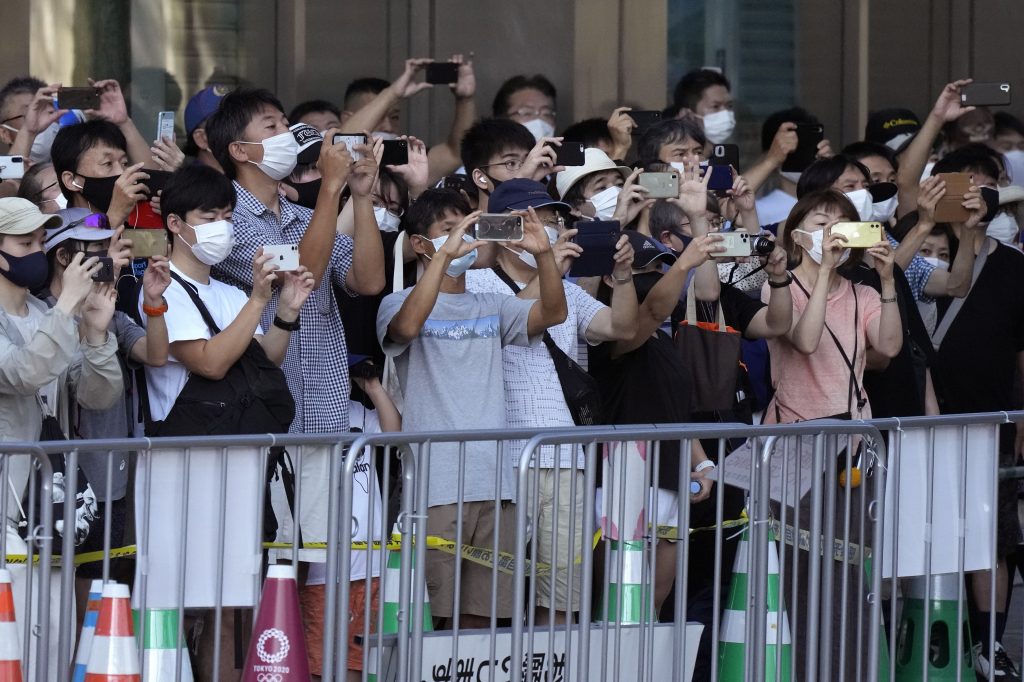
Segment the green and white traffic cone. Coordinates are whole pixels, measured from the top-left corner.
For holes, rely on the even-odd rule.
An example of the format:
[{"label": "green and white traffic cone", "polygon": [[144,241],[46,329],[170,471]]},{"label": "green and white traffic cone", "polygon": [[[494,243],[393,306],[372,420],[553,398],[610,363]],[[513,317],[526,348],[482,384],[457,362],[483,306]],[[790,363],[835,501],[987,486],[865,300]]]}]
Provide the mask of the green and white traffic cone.
[{"label": "green and white traffic cone", "polygon": [[145,628],[140,626],[140,614],[137,609],[132,611],[135,624],[135,631],[140,646],[144,651],[144,661],[142,678],[143,682],[170,682],[180,679],[175,677],[179,650],[181,658],[181,673],[180,682],[193,682],[193,676],[189,656],[183,639],[181,649],[177,650],[178,640],[178,609],[146,609]]},{"label": "green and white traffic cone", "polygon": [[642,580],[644,560],[644,540],[621,541],[617,540],[608,540],[610,548],[610,556],[607,573],[608,577],[608,603],[599,611],[609,623],[634,624],[652,621],[652,596],[649,589],[645,590]]},{"label": "green and white traffic cone", "polygon": [[[738,546],[730,590],[720,629],[719,682],[744,682],[746,616],[747,618],[749,580],[746,571],[748,553],[750,548],[748,530],[744,530]],[[789,682],[792,678],[792,645],[788,620],[784,605],[780,600],[779,569],[779,560],[773,532],[769,531],[767,602],[767,629],[765,671],[763,675],[754,673],[753,678],[769,682]],[[776,661],[781,659],[781,675],[776,677]]]},{"label": "green and white traffic cone", "polygon": [[[896,638],[895,679],[901,682],[915,682],[922,679],[923,655],[927,651],[927,679],[936,681],[957,679],[957,625],[959,585],[961,578],[956,574],[937,574],[928,579],[922,576],[907,580],[903,610]],[[973,653],[966,605],[963,609],[963,630],[961,679],[974,679]],[[925,594],[927,590],[930,604],[929,621],[925,622]]]}]

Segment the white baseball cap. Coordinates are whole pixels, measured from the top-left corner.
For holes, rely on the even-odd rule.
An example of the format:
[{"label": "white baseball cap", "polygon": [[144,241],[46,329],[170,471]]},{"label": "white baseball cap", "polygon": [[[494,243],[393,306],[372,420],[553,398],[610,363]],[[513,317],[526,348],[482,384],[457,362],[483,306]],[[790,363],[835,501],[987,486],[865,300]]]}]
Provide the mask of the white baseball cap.
[{"label": "white baseball cap", "polygon": [[618,165],[612,160],[600,149],[591,147],[585,149],[585,163],[581,166],[572,166],[556,175],[556,188],[560,197],[564,197],[572,187],[586,176],[596,172],[608,170],[617,170],[625,180],[634,171],[630,168]]}]

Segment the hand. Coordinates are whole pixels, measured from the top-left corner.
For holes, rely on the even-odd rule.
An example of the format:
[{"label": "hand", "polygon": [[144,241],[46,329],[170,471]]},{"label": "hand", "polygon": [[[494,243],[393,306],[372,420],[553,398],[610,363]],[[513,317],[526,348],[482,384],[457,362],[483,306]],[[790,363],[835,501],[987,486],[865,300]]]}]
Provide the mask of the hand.
[{"label": "hand", "polygon": [[368,378],[351,376],[351,381],[361,390],[369,396],[371,392],[382,391],[384,390],[380,381],[377,377]]},{"label": "hand", "polygon": [[431,63],[435,60],[427,58],[414,58],[405,60],[405,67],[403,73],[395,79],[389,87],[394,95],[398,98],[407,98],[425,89],[433,88],[432,84],[423,82],[414,82],[415,75],[423,70],[427,64]]},{"label": "hand", "polygon": [[694,238],[678,258],[675,265],[687,271],[692,270],[704,264],[717,253],[725,249],[721,243],[722,239],[721,235],[713,233]]},{"label": "hand", "polygon": [[700,492],[690,495],[691,503],[703,501],[709,498],[715,481],[707,476],[716,470],[714,467],[708,467],[699,472],[690,472],[691,480],[697,481],[701,487]]},{"label": "hand", "polygon": [[555,146],[561,146],[563,138],[559,137],[542,137],[530,152],[516,176],[541,182],[547,175],[565,170],[564,166],[556,166],[556,151]]},{"label": "hand", "polygon": [[632,265],[634,257],[634,251],[627,235],[623,233],[616,245],[616,249],[614,257],[614,267],[612,275],[613,280],[621,280],[632,276]]},{"label": "hand", "polygon": [[736,174],[735,169],[732,169],[734,177],[734,181],[733,188],[728,191],[728,195],[736,209],[740,213],[752,211],[756,209],[755,197],[753,192],[744,177]]},{"label": "hand", "polygon": [[785,251],[780,245],[776,244],[773,250],[766,259],[764,269],[769,278],[781,278],[787,273],[787,256]]},{"label": "hand", "polygon": [[95,344],[100,343],[104,340],[115,310],[117,293],[112,283],[94,283],[81,308],[81,323],[84,327],[85,334],[88,341]]},{"label": "hand", "polygon": [[113,263],[115,281],[118,278],[121,270],[129,265],[131,261],[131,254],[132,240],[123,238],[124,227],[120,226],[115,229],[108,246],[107,256],[111,258]]},{"label": "hand", "polygon": [[668,199],[669,202],[676,203],[684,212],[691,222],[691,226],[698,222],[704,223],[704,217],[707,210],[707,198],[708,186],[712,173],[707,171],[701,178],[699,165],[687,165],[681,174],[679,190],[679,195],[677,199]]},{"label": "hand", "polygon": [[53,97],[62,85],[58,83],[41,88],[37,91],[25,114],[23,126],[31,136],[36,136],[44,131],[55,122],[68,110],[64,109],[53,109]]},{"label": "hand", "polygon": [[531,207],[524,212],[520,210],[512,214],[522,216],[524,225],[524,234],[523,239],[519,244],[526,251],[535,256],[552,251],[552,245],[543,227],[543,223],[536,214],[535,210]]},{"label": "hand", "polygon": [[918,207],[919,219],[916,227],[930,231],[935,224],[935,212],[937,204],[941,198],[945,196],[946,190],[946,182],[939,176],[930,176],[920,183],[918,198]]},{"label": "hand", "polygon": [[154,256],[150,258],[143,279],[143,292],[145,305],[152,307],[158,307],[162,305],[163,296],[171,281],[168,258],[164,256]]},{"label": "hand", "polygon": [[390,170],[404,180],[409,190],[411,197],[417,197],[428,188],[429,180],[429,169],[426,145],[416,137],[408,136],[402,136],[398,139],[404,139],[408,141],[408,164],[389,166]]},{"label": "hand", "polygon": [[791,122],[784,122],[780,126],[775,135],[767,155],[777,162],[777,164],[781,164],[789,154],[796,150],[798,145],[798,137],[796,131],[797,127],[795,123]]},{"label": "hand", "polygon": [[368,144],[356,145],[354,151],[360,152],[362,157],[351,166],[348,184],[354,198],[369,198],[377,178],[379,169],[378,162],[383,153],[383,140],[372,138],[367,133],[367,139],[373,139],[372,146]]},{"label": "hand", "polygon": [[964,195],[964,200],[961,205],[971,213],[963,225],[969,230],[979,227],[988,210],[987,205],[981,196],[980,189],[972,184],[970,188]]},{"label": "hand", "polygon": [[457,83],[448,85],[457,99],[470,99],[475,95],[476,89],[476,83],[475,74],[472,61],[474,54],[471,52],[467,61],[461,54],[457,54],[452,57],[450,61],[459,65]]},{"label": "hand", "polygon": [[305,266],[301,266],[293,272],[283,272],[278,274],[281,282],[281,291],[278,306],[278,314],[284,321],[291,322],[298,318],[299,312],[315,287],[315,279],[312,273]]},{"label": "hand", "polygon": [[895,257],[895,253],[888,241],[882,241],[866,249],[866,253],[872,257],[874,264],[874,269],[879,273],[880,279],[884,282],[892,282]]},{"label": "hand", "polygon": [[79,252],[73,256],[62,276],[62,289],[56,305],[59,309],[68,314],[75,314],[82,303],[91,292],[94,284],[91,278],[100,268],[99,260],[95,256],[85,259],[83,253]]},{"label": "hand", "polygon": [[98,80],[89,79],[89,83],[100,92],[100,110],[90,110],[85,112],[87,116],[98,117],[120,126],[129,120],[126,103],[119,82],[114,79]]},{"label": "hand", "polygon": [[838,267],[840,258],[847,242],[846,236],[839,233],[831,233],[831,225],[827,228],[828,232],[823,239],[822,248],[822,260],[820,264],[820,270],[823,272],[831,271]]},{"label": "hand", "polygon": [[352,157],[344,143],[334,143],[334,137],[340,132],[335,128],[330,128],[324,133],[324,137],[317,166],[321,173],[323,186],[334,192],[340,192],[347,182],[353,163]]},{"label": "hand", "polygon": [[435,250],[435,254],[447,258],[449,262],[469,253],[485,243],[480,241],[467,242],[463,237],[470,226],[475,224],[483,212],[475,211],[468,215],[454,228],[449,233],[447,239],[440,249]]},{"label": "hand", "polygon": [[161,200],[162,190],[159,190],[156,194],[151,196],[149,201],[151,208],[155,214],[162,215],[161,206]]},{"label": "hand", "polygon": [[558,238],[552,247],[552,251],[555,261],[557,269],[565,276],[571,268],[575,258],[579,257],[583,252],[583,248],[570,240],[579,232],[575,229],[570,229],[563,232]]},{"label": "hand", "polygon": [[170,172],[177,170],[184,164],[185,156],[184,154],[171,139],[165,137],[155,142],[150,150],[154,160],[161,169]]},{"label": "hand", "polygon": [[829,140],[823,139],[817,144],[816,159],[821,159],[830,158],[835,155],[831,148]]},{"label": "hand", "polygon": [[107,214],[111,224],[121,224],[131,213],[139,201],[149,200],[148,188],[146,188],[143,181],[150,177],[143,169],[143,163],[138,163],[126,168],[115,183],[111,201]]},{"label": "hand", "polygon": [[614,110],[608,120],[607,124],[609,132],[612,138],[613,148],[613,159],[619,159],[624,158],[632,144],[632,132],[636,125],[634,120],[629,116],[627,112],[631,111],[631,107],[619,107]]},{"label": "hand", "polygon": [[626,180],[618,197],[615,211],[612,218],[619,221],[621,225],[626,225],[632,222],[642,211],[655,203],[656,199],[646,199],[645,195],[650,191],[636,183],[637,179],[644,169],[635,169]]},{"label": "hand", "polygon": [[972,83],[972,79],[962,79],[946,84],[937,99],[929,115],[942,123],[948,123],[975,109],[974,106],[963,107],[960,103],[960,92],[961,88]]},{"label": "hand", "polygon": [[253,286],[250,298],[264,307],[272,297],[273,282],[278,281],[278,265],[274,263],[272,254],[265,254],[261,246],[253,257]]}]

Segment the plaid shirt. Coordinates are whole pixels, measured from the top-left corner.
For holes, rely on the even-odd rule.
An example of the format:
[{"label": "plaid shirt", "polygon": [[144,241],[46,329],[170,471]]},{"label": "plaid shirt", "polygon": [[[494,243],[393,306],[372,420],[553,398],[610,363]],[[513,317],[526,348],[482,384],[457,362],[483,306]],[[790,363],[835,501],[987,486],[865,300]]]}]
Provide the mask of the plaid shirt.
[{"label": "plaid shirt", "polygon": [[[320,433],[349,431],[348,407],[350,390],[346,339],[332,283],[348,291],[345,281],[352,263],[353,243],[351,237],[339,235],[335,239],[327,270],[318,289],[314,290],[300,312],[301,330],[292,334],[282,367],[296,404],[296,416],[290,428],[291,432]],[[299,243],[311,221],[312,211],[289,202],[280,195],[280,219],[251,193],[234,181],[237,198],[233,219],[236,244],[228,258],[213,269],[213,277],[252,293],[252,264],[256,251],[264,245]],[[277,309],[279,290],[275,290],[273,297],[264,311],[261,322],[264,330],[270,329]]]},{"label": "plaid shirt", "polygon": [[[933,303],[935,299],[927,295],[924,290],[930,277],[936,268],[925,260],[921,256],[915,255],[904,271],[915,300],[924,303]],[[887,233],[885,234],[894,251],[898,247],[900,243]]]}]

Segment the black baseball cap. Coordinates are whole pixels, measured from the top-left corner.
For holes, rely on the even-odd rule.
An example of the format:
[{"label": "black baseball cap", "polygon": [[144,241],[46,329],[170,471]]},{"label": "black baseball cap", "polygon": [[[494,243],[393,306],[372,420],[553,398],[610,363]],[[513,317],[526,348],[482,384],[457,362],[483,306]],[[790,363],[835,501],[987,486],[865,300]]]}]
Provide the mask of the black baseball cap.
[{"label": "black baseball cap", "polygon": [[488,211],[492,213],[500,213],[531,208],[551,207],[566,212],[572,211],[570,205],[552,198],[542,183],[524,178],[517,178],[504,181],[492,192],[488,202]]},{"label": "black baseball cap", "polygon": [[650,237],[635,230],[625,230],[634,251],[632,269],[643,269],[658,261],[668,265],[674,264],[677,259],[675,255],[661,244]]},{"label": "black baseball cap", "polygon": [[870,114],[865,129],[865,141],[882,143],[897,153],[902,152],[921,128],[920,120],[911,110],[900,108],[892,108],[876,111]]}]

